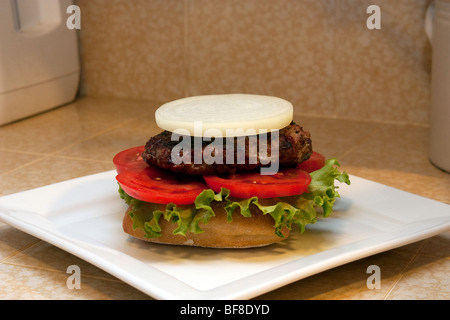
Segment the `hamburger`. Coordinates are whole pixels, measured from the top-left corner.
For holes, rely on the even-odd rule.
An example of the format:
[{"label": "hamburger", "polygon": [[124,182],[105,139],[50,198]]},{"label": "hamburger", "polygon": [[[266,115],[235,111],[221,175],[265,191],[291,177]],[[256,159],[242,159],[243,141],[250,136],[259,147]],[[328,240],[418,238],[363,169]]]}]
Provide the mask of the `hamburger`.
[{"label": "hamburger", "polygon": [[327,159],[320,153],[313,151],[311,134],[293,120],[293,106],[289,101],[275,97],[246,94],[227,94],[190,97],[173,101],[160,106],[155,113],[156,124],[164,131],[149,139],[144,145],[128,149],[118,153],[113,159],[118,175],[119,193],[127,206],[123,221],[123,231],[136,238],[156,243],[217,248],[245,248],[269,245],[287,238],[296,224],[303,233],[307,224],[315,223],[319,213],[326,217],[331,214],[335,200],[339,195],[335,181],[350,184],[348,173],[338,171],[339,164],[335,158]]}]

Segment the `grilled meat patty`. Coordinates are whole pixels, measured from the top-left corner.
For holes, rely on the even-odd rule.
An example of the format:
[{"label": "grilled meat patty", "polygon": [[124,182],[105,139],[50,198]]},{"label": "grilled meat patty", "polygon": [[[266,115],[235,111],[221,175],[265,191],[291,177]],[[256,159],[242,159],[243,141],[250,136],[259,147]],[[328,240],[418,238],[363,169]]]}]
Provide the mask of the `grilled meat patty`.
[{"label": "grilled meat patty", "polygon": [[[144,161],[151,165],[174,172],[178,172],[191,175],[208,175],[251,170],[262,166],[269,165],[268,160],[272,153],[271,151],[277,145],[272,145],[270,133],[265,136],[265,141],[267,141],[267,157],[260,157],[257,147],[260,136],[249,136],[237,138],[224,138],[217,144],[213,143],[217,140],[207,141],[199,141],[202,139],[177,135],[175,141],[171,141],[173,133],[165,131],[149,139],[145,146],[145,150],[142,155]],[[312,152],[312,144],[309,132],[303,130],[302,127],[293,122],[288,126],[279,131],[279,138],[274,140],[274,144],[278,143],[279,165],[284,166],[292,166],[307,160],[310,156]],[[172,160],[172,150],[180,143],[181,139],[190,139],[190,149],[182,148],[178,147],[175,152],[180,159],[185,159],[180,163],[175,164]],[[200,150],[199,148],[195,149],[196,141],[193,139],[200,139],[197,144],[202,146],[201,151],[203,156],[201,156],[201,163],[196,163],[195,150]],[[205,161],[205,155],[210,155],[214,161]]]}]

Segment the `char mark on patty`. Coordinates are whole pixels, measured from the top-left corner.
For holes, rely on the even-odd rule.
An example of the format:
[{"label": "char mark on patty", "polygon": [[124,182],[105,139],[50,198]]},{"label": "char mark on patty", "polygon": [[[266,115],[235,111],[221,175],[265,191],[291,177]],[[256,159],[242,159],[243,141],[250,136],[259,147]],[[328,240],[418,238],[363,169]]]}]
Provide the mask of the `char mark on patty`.
[{"label": "char mark on patty", "polygon": [[[280,166],[294,166],[308,159],[312,153],[312,144],[309,131],[304,131],[302,127],[293,122],[279,131],[279,138],[274,140],[274,146],[269,133],[261,139],[261,135],[249,136],[237,138],[224,138],[215,145],[216,138],[212,138],[212,141],[197,141],[197,145],[201,145],[201,163],[196,163],[194,155],[196,143],[195,139],[202,139],[177,135],[175,141],[172,141],[172,132],[164,131],[148,140],[145,146],[145,150],[142,155],[143,159],[149,164],[167,170],[192,175],[206,175],[230,173],[250,170],[268,165],[267,159],[261,159],[257,150],[259,140],[267,141],[267,156],[270,157],[272,148],[278,148],[278,160]],[[177,156],[184,160],[180,163],[176,164],[172,161],[172,150],[180,143],[181,139],[190,139],[190,144],[191,148],[187,150],[182,147]],[[211,163],[206,163],[204,155],[211,155],[215,161]]]}]

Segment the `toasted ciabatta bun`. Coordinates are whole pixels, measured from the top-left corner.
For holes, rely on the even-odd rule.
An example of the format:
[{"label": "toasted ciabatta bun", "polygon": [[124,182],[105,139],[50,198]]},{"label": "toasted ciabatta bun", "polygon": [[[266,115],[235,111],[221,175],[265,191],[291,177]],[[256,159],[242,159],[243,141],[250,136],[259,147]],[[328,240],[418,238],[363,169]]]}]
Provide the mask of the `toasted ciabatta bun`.
[{"label": "toasted ciabatta bun", "polygon": [[195,234],[188,231],[185,235],[172,234],[177,227],[177,223],[168,222],[161,216],[159,222],[161,229],[161,236],[157,238],[149,238],[145,237],[145,231],[139,228],[133,229],[133,222],[129,214],[130,208],[126,211],[123,221],[123,228],[126,233],[136,238],[151,242],[165,244],[194,246],[216,248],[246,248],[264,246],[283,240],[289,236],[289,231],[286,227],[281,230],[285,238],[277,236],[273,227],[274,221],[272,217],[268,215],[263,215],[261,211],[255,207],[251,207],[252,217],[245,217],[238,213],[239,209],[234,213],[232,222],[227,222],[227,218],[226,211],[222,208],[215,207],[215,216],[211,218],[209,222],[201,227],[204,232]]}]

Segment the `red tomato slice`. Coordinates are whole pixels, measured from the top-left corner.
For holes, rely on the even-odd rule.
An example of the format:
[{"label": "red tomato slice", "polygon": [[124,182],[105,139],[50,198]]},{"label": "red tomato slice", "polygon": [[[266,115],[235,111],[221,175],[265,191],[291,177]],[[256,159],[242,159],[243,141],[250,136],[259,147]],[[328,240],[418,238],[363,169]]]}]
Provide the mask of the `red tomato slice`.
[{"label": "red tomato slice", "polygon": [[309,159],[299,164],[297,167],[309,173],[321,169],[325,164],[325,158],[322,154],[315,152],[313,152]]},{"label": "red tomato slice", "polygon": [[267,198],[280,197],[298,195],[306,192],[311,180],[310,174],[298,168],[286,168],[279,170],[275,175],[261,175],[259,170],[248,172],[237,173],[226,177],[214,176],[204,176],[207,185],[216,192],[219,192],[221,187],[229,189],[231,197],[244,198],[249,198],[255,196],[262,199]]},{"label": "red tomato slice", "polygon": [[141,155],[145,149],[144,145],[139,147],[129,148],[131,149],[124,150],[120,152],[114,156],[113,160],[117,173],[120,173],[126,170],[131,171],[139,171],[147,167],[149,165],[142,159]]},{"label": "red tomato slice", "polygon": [[147,167],[139,171],[124,171],[118,174],[116,178],[123,190],[132,197],[142,201],[163,204],[173,203],[178,205],[193,204],[197,196],[204,190],[208,188],[200,178],[170,173],[148,165]]}]

